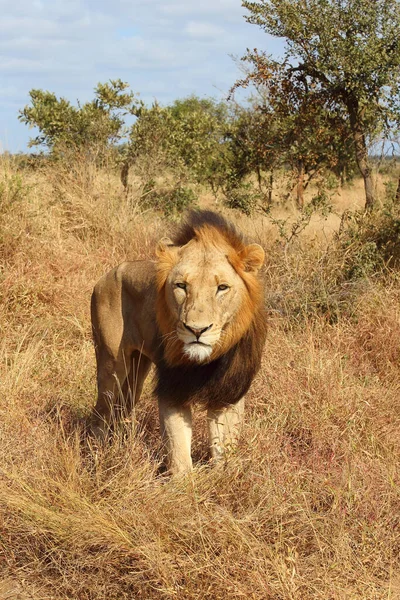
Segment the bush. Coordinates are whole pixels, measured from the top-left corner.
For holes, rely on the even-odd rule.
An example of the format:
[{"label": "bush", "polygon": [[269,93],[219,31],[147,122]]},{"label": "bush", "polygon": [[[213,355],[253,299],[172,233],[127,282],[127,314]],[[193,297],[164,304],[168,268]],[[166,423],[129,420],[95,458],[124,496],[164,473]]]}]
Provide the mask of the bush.
[{"label": "bush", "polygon": [[197,197],[195,193],[191,188],[179,185],[170,189],[164,187],[164,188],[157,189],[156,184],[154,180],[150,180],[144,188],[143,196],[147,196],[144,200],[144,206],[161,211],[167,216],[178,215],[188,208],[192,206],[196,203]]},{"label": "bush", "polygon": [[361,297],[381,280],[382,285],[395,269],[400,268],[400,207],[393,203],[389,203],[379,210],[370,213],[358,212],[344,214],[339,232],[326,249],[322,252],[314,248],[313,243],[307,244],[300,235],[308,225],[317,205],[320,209],[320,214],[329,209],[322,195],[315,198],[315,206],[311,202],[293,223],[291,219],[282,220],[270,218],[278,229],[279,237],[275,247],[277,254],[274,258],[274,264],[268,267],[275,271],[281,263],[279,274],[275,274],[280,283],[278,290],[272,290],[267,299],[267,304],[272,311],[276,311],[295,323],[319,316],[323,316],[331,323],[336,323],[342,316],[351,317]]},{"label": "bush", "polygon": [[0,181],[0,208],[7,208],[11,207],[14,203],[22,199],[28,190],[28,188],[23,184],[21,176],[17,174],[13,174],[8,177],[4,178],[3,181]]},{"label": "bush", "polygon": [[244,183],[240,182],[230,187],[225,191],[225,205],[230,208],[239,210],[248,216],[252,214],[257,206],[257,202],[259,198],[259,194],[256,192],[252,183]]},{"label": "bush", "polygon": [[369,213],[344,213],[340,230],[337,239],[337,252],[343,256],[343,267],[342,276],[344,280],[352,280],[379,272],[386,267],[393,268],[398,268],[400,264],[400,207],[389,201],[382,209]]},{"label": "bush", "polygon": [[51,157],[60,160],[64,163],[83,159],[93,162],[98,165],[103,165],[115,160],[118,156],[117,145],[125,135],[125,115],[137,111],[140,105],[126,83],[119,79],[103,84],[99,83],[94,91],[95,97],[91,102],[74,106],[66,98],[59,98],[53,93],[33,88],[29,93],[31,103],[19,111],[19,120],[30,127],[37,127],[39,134],[29,142],[29,147],[42,147],[50,152]]}]

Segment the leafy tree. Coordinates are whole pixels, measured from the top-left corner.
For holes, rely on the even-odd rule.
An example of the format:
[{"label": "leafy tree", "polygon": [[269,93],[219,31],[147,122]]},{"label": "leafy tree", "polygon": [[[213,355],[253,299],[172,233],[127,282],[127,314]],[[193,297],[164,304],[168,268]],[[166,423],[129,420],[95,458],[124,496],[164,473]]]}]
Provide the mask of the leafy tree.
[{"label": "leafy tree", "polygon": [[263,192],[263,172],[270,172],[268,185],[269,203],[271,202],[273,171],[279,160],[281,149],[274,144],[275,124],[270,117],[254,99],[249,106],[245,107],[239,105],[235,106],[227,136],[229,151],[228,160],[230,168],[231,178],[239,183],[249,174],[255,173],[258,179],[259,191]]},{"label": "leafy tree", "polygon": [[[283,67],[298,75],[304,81],[304,89],[313,90],[319,101],[324,101],[329,110],[346,111],[358,166],[364,180],[366,199],[366,209],[371,209],[376,203],[367,146],[368,139],[378,135],[383,135],[399,117],[400,47],[400,6],[398,0],[376,0],[369,2],[362,0],[262,0],[255,2],[245,0],[242,5],[249,10],[248,22],[258,25],[271,35],[285,38],[287,42]],[[272,61],[264,54],[249,51],[247,58],[253,66],[258,78],[268,88],[270,84],[270,70],[262,68]]]},{"label": "leafy tree", "polygon": [[248,73],[246,77],[235,84],[233,90],[240,86],[247,86],[250,82],[255,84],[258,94],[255,115],[259,131],[257,149],[258,161],[263,154],[263,167],[272,168],[278,165],[291,167],[296,179],[296,200],[299,208],[304,207],[304,190],[315,175],[325,168],[335,169],[346,153],[344,149],[349,147],[349,130],[348,123],[336,105],[329,102],[324,93],[313,85],[309,86],[306,78],[286,62],[281,63],[255,51],[246,55],[246,60],[250,59],[256,68]]},{"label": "leafy tree", "polygon": [[310,85],[303,74],[286,62],[281,63],[255,51],[246,55],[256,67],[245,79],[237,82],[236,86],[246,86],[250,81],[261,87],[267,82],[267,91],[260,91],[261,102],[258,107],[264,118],[264,122],[268,123],[267,139],[264,138],[264,145],[268,146],[269,154],[275,155],[275,162],[290,165],[296,176],[296,196],[298,207],[302,208],[304,204],[304,190],[313,177],[323,168],[333,169],[337,166],[345,148],[349,146],[349,138],[350,130],[346,116],[337,104],[330,102],[325,92],[314,85]]},{"label": "leafy tree", "polygon": [[53,93],[46,91],[34,89],[30,91],[31,103],[19,112],[19,120],[31,127],[36,127],[39,131],[38,135],[29,141],[29,147],[42,146],[55,156],[61,156],[65,158],[66,154],[82,153],[97,161],[102,160],[109,149],[124,136],[124,119],[126,114],[135,110],[137,106],[137,102],[133,93],[128,90],[129,85],[119,80],[113,80],[103,84],[99,83],[95,90],[95,97],[93,101],[81,105],[73,106],[67,99],[59,98]]},{"label": "leafy tree", "polygon": [[152,106],[148,107],[144,105],[139,106],[135,114],[136,120],[130,130],[128,143],[125,149],[125,156],[121,173],[121,180],[126,192],[129,188],[128,182],[130,167],[134,164],[138,174],[143,181],[146,192],[152,189],[154,181],[161,171],[173,169],[178,180],[182,179],[183,173],[183,164],[176,150],[171,142],[171,133],[174,128],[174,120],[169,110],[155,101]]},{"label": "leafy tree", "polygon": [[185,99],[175,101],[171,106],[162,107],[156,102],[150,107],[141,106],[136,114],[137,118],[131,130],[129,148],[122,175],[123,183],[127,184],[129,165],[138,162],[139,157],[143,163],[146,157],[150,157],[152,168],[147,170],[150,178],[155,177],[155,171],[161,168],[172,169],[182,178],[184,172],[200,183],[206,182],[217,185],[219,173],[223,164],[224,142],[227,128],[228,110],[225,103],[219,103],[212,99],[202,99],[192,96]]},{"label": "leafy tree", "polygon": [[214,186],[217,182],[219,169],[224,163],[225,148],[224,144],[227,132],[229,119],[229,110],[227,104],[210,98],[200,99],[194,95],[184,99],[175,101],[169,108],[170,113],[174,121],[174,127],[171,133],[171,142],[179,153],[184,163],[198,182],[207,182]]}]

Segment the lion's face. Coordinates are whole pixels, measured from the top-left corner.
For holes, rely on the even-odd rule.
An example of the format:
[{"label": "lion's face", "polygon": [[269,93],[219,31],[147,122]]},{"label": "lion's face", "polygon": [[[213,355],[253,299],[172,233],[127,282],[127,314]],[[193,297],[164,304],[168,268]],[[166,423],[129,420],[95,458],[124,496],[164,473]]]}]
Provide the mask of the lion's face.
[{"label": "lion's face", "polygon": [[[214,239],[215,243],[208,243],[203,239],[194,239],[182,248],[159,246],[159,270],[164,280],[164,288],[165,300],[164,311],[168,310],[168,319],[161,318],[166,344],[175,348],[175,353],[179,345],[181,354],[191,362],[203,363],[211,360],[225,351],[227,344],[231,346],[237,336],[237,329],[245,327],[249,318],[249,304],[250,297],[248,277],[251,271],[253,275],[263,262],[264,253],[261,247],[255,244],[247,246],[247,260],[251,254],[251,260],[245,264],[246,257],[241,258],[222,240]],[[164,265],[167,259],[168,266]]]},{"label": "lion's face", "polygon": [[211,356],[213,350],[220,340],[225,327],[234,317],[238,311],[246,292],[245,283],[230,264],[222,251],[200,249],[198,241],[194,240],[187,245],[167,278],[166,289],[166,297],[169,308],[176,321],[176,335],[183,343],[183,352],[190,359],[197,362],[203,362]]}]

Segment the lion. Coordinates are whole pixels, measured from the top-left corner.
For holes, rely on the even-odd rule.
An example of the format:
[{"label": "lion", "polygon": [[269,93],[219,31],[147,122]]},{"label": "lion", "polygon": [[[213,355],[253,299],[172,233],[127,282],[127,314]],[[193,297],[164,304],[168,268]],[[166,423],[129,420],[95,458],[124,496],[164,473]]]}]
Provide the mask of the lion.
[{"label": "lion", "polygon": [[192,406],[196,404],[206,408],[211,458],[220,459],[237,442],[244,409],[244,398],[260,366],[266,331],[262,285],[257,275],[265,257],[262,247],[254,243],[248,244],[234,226],[216,212],[199,210],[191,212],[171,240],[161,240],[156,247],[156,261],[125,262],[102,277],[94,288],[91,304],[92,326],[96,353],[98,397],[91,419],[92,432],[99,438],[104,438],[108,432],[121,398],[123,403],[122,410],[129,413],[139,398],[151,365],[155,364],[155,394],[158,400],[160,428],[167,455],[167,465],[172,475],[191,471]]}]

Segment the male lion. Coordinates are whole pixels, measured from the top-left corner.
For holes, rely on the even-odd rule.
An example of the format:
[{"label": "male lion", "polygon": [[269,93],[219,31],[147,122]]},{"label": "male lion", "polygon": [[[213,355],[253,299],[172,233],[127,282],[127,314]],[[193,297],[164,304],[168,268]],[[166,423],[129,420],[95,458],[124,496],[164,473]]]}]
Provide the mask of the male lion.
[{"label": "male lion", "polygon": [[256,274],[264,262],[264,250],[257,244],[247,245],[236,229],[221,216],[210,211],[193,211],[174,236],[173,241],[161,241],[156,248],[157,262],[143,261],[123,263],[101,278],[93,290],[91,309],[97,364],[98,400],[92,415],[92,429],[99,438],[107,433],[118,398],[122,397],[125,410],[130,410],[140,396],[144,381],[153,362],[156,368],[156,394],[158,398],[161,432],[166,445],[169,469],[173,474],[191,470],[191,405],[197,403],[206,407],[212,458],[221,457],[229,446],[236,443],[244,407],[244,396],[260,366],[266,331],[263,307],[263,292]]}]

